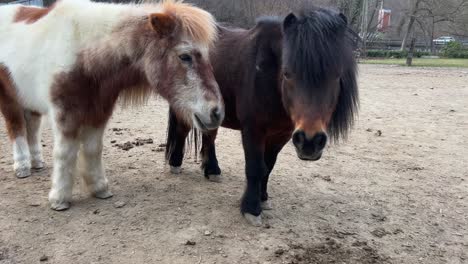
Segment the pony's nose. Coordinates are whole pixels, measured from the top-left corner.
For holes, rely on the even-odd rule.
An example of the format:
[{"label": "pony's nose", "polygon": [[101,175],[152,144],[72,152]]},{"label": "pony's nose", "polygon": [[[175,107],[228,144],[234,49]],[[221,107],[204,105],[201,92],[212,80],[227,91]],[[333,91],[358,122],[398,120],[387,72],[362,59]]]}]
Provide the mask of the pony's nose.
[{"label": "pony's nose", "polygon": [[212,123],[217,124],[219,124],[221,120],[222,116],[221,109],[220,111],[219,107],[215,107],[211,110],[211,114],[210,115]]},{"label": "pony's nose", "polygon": [[319,133],[318,133],[313,137],[312,141],[316,151],[320,151],[324,149],[326,145],[327,141],[327,136],[325,133],[321,132]]},{"label": "pony's nose", "polygon": [[306,135],[304,131],[300,130],[296,130],[298,131],[294,132],[292,140],[298,154],[299,158],[307,160],[316,160],[320,158],[323,150],[327,143],[327,135],[323,132],[318,132],[311,138]]},{"label": "pony's nose", "polygon": [[304,144],[305,140],[306,140],[306,136],[304,132],[305,131],[299,130],[301,131],[296,131],[293,135],[293,139],[292,137],[293,143],[296,147],[296,148],[301,149]]}]

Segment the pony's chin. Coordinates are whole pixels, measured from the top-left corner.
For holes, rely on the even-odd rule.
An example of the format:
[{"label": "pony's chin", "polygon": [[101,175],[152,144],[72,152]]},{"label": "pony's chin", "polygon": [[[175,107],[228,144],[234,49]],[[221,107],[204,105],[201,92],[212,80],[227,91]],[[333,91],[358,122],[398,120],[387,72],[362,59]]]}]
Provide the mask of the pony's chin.
[{"label": "pony's chin", "polygon": [[205,132],[216,129],[220,126],[218,126],[208,125],[202,121],[202,119],[195,114],[194,113],[192,120],[193,124],[195,127],[197,129],[203,132]]},{"label": "pony's chin", "polygon": [[322,151],[318,153],[310,155],[305,155],[297,151],[297,155],[299,159],[306,161],[317,161],[321,159],[322,155]]}]

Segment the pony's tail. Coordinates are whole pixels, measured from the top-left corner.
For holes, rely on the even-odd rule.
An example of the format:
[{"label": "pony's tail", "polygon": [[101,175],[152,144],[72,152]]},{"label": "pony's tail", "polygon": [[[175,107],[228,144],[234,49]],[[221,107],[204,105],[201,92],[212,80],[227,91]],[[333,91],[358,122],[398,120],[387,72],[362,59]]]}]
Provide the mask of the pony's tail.
[{"label": "pony's tail", "polygon": [[[187,133],[184,131],[187,131],[184,124],[181,124],[182,121],[178,120],[175,112],[171,109],[169,109],[168,120],[168,125],[166,139],[166,144],[165,155],[166,163],[170,160],[175,150],[180,133]],[[198,154],[201,149],[201,145],[202,133],[198,130],[196,128],[192,128],[189,135],[185,139],[185,144],[183,144],[182,154],[190,154],[193,149],[195,161],[199,160],[198,159]],[[180,145],[183,142],[179,142]]]}]

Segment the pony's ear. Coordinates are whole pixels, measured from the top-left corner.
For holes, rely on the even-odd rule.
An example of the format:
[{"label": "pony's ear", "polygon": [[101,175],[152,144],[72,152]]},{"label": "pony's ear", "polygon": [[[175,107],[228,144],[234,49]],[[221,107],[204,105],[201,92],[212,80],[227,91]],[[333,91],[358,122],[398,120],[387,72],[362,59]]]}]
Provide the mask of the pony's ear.
[{"label": "pony's ear", "polygon": [[152,29],[158,33],[161,37],[165,37],[171,35],[173,32],[176,26],[176,22],[174,18],[170,15],[165,14],[161,13],[153,13],[149,15],[149,22]]},{"label": "pony's ear", "polygon": [[284,29],[287,29],[293,26],[297,23],[298,20],[295,14],[294,13],[290,13],[284,20],[283,25]]},{"label": "pony's ear", "polygon": [[348,20],[346,16],[342,13],[339,14],[339,15],[342,20],[344,21],[345,25],[348,25]]}]

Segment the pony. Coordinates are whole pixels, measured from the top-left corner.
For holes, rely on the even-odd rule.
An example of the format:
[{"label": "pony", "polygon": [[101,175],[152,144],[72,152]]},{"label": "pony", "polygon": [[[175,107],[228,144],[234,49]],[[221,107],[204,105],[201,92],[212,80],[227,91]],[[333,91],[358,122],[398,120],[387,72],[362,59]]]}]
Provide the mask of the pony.
[{"label": "pony", "polygon": [[94,197],[103,199],[111,197],[102,161],[103,135],[108,121],[119,98],[126,104],[137,105],[143,103],[152,95],[158,95],[167,100],[180,119],[187,125],[203,130],[217,128],[221,123],[224,113],[222,97],[213,74],[208,52],[217,36],[217,28],[212,14],[188,4],[169,0],[151,4],[121,4],[97,3],[86,0],[62,0],[48,8],[38,8],[19,5],[0,6],[0,106],[13,147],[14,171],[18,178],[31,176],[31,169],[42,169],[44,165],[41,149],[39,128],[42,114],[50,117],[54,138],[52,184],[49,195],[50,207],[55,210],[64,210],[70,207],[73,184],[73,175],[76,171]]},{"label": "pony", "polygon": [[[359,103],[357,79],[357,67],[353,53],[358,37],[348,26],[346,16],[330,9],[318,9],[313,7],[291,13],[283,19],[272,17],[260,18],[254,27],[249,30],[219,26],[219,38],[210,54],[214,69],[215,76],[224,99],[226,115],[221,126],[241,131],[243,147],[245,155],[245,169],[247,184],[241,203],[241,212],[250,223],[257,226],[262,224],[261,211],[272,209],[267,190],[268,180],[276,162],[278,154],[291,138],[299,159],[315,161],[320,159],[327,142],[344,139],[353,124]],[[178,120],[175,110],[171,108],[169,114],[166,154],[172,173],[180,173],[184,153],[185,139],[191,129]],[[221,173],[216,156],[215,141],[217,130],[202,134],[202,169],[209,180],[219,181]]]}]

